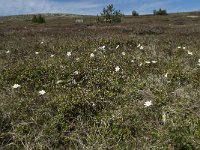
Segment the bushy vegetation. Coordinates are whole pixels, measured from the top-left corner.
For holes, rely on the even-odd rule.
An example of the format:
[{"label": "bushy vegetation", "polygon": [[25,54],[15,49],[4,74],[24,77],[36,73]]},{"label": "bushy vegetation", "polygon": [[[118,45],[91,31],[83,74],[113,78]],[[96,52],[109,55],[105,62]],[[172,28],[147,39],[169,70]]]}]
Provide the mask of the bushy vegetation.
[{"label": "bushy vegetation", "polygon": [[139,16],[139,13],[137,11],[133,10],[132,12],[132,16]]},{"label": "bushy vegetation", "polygon": [[106,23],[120,23],[121,21],[121,19],[123,15],[120,11],[121,10],[115,10],[114,6],[112,5],[114,4],[111,4],[106,7],[102,9],[104,10],[101,12],[101,16],[97,16],[97,22]]},{"label": "bushy vegetation", "polygon": [[[173,25],[180,15],[171,17],[170,26],[163,21],[163,17],[147,16],[137,18],[127,17],[124,24],[118,24],[111,26],[94,24],[88,27],[88,17],[81,26],[74,24],[74,17],[70,20],[51,17],[51,22],[43,26],[24,21],[9,20],[0,25],[1,40],[0,45],[0,150],[53,150],[78,149],[82,150],[109,149],[113,150],[128,149],[146,150],[150,149],[171,150],[200,150],[200,104],[199,100],[200,94],[200,41],[199,21],[194,19],[188,22],[183,19],[184,26]],[[96,17],[90,19],[94,22]],[[151,20],[151,24],[147,23]]]},{"label": "bushy vegetation", "polygon": [[161,8],[158,10],[154,10],[153,13],[155,15],[168,15],[168,14],[166,10],[162,10]]},{"label": "bushy vegetation", "polygon": [[39,14],[37,17],[37,15],[33,15],[32,22],[37,23],[45,23],[45,19],[46,18],[42,17],[43,16]]}]

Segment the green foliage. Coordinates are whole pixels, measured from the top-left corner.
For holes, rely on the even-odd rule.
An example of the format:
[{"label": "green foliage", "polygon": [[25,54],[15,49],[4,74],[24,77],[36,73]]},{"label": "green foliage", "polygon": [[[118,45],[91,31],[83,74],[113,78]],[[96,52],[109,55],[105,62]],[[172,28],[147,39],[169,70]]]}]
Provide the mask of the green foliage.
[{"label": "green foliage", "polygon": [[38,16],[34,15],[32,19],[32,22],[37,23],[45,23],[45,18],[41,16],[43,15],[39,14]]},{"label": "green foliage", "polygon": [[166,10],[162,10],[161,8],[158,10],[154,10],[153,13],[155,15],[168,15],[168,14]]},{"label": "green foliage", "polygon": [[132,16],[139,16],[139,13],[137,11],[133,10],[132,12]]},{"label": "green foliage", "polygon": [[109,4],[107,7],[103,8],[103,11],[101,13],[101,17],[97,16],[97,22],[112,23],[120,23],[121,21],[121,19],[123,15],[120,11],[121,10],[115,10],[115,7],[114,9],[113,4]]}]

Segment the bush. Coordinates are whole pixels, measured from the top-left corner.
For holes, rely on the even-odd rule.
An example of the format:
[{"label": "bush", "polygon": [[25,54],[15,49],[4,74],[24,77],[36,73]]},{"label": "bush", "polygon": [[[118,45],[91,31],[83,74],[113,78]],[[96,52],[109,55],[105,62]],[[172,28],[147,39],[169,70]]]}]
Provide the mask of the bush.
[{"label": "bush", "polygon": [[139,13],[137,11],[133,10],[132,12],[132,16],[139,16]]},{"label": "bush", "polygon": [[38,16],[34,15],[32,19],[32,22],[37,23],[45,23],[45,18],[43,17],[39,14]]},{"label": "bush", "polygon": [[154,10],[153,13],[155,15],[168,15],[168,14],[166,10],[162,10],[161,8],[158,10]]},{"label": "bush", "polygon": [[113,4],[108,5],[105,9],[104,7],[102,14],[101,12],[101,16],[98,16],[97,14],[97,22],[112,23],[120,23],[121,21],[121,17],[124,15],[119,11],[121,10],[115,10],[113,6]]}]

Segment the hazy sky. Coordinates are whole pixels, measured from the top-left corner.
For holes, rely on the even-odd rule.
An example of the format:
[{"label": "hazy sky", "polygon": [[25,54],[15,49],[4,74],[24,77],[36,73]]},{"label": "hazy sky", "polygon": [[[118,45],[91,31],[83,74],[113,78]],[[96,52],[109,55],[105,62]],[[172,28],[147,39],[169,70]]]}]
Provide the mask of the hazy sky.
[{"label": "hazy sky", "polygon": [[173,12],[196,11],[200,11],[200,0],[0,0],[0,16],[13,15],[21,14],[44,13],[61,13],[80,14],[84,14],[89,15],[87,14],[95,15],[99,14],[105,6],[112,3],[116,9],[118,9],[125,14],[131,14],[132,10],[136,10],[137,11],[141,14],[146,14],[153,13],[151,12],[155,9],[163,8],[161,9],[167,9],[168,12]]}]

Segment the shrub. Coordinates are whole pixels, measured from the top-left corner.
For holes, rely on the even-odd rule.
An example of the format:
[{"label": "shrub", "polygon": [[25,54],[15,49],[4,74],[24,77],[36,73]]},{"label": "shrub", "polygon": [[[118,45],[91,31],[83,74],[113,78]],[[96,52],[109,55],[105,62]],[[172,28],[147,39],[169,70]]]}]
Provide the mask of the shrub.
[{"label": "shrub", "polygon": [[34,15],[32,19],[32,22],[37,23],[45,23],[45,18],[43,17],[39,14],[38,16]]},{"label": "shrub", "polygon": [[97,16],[97,22],[113,23],[117,23],[121,22],[121,17],[124,15],[119,11],[121,10],[115,10],[113,6],[113,4],[111,4],[109,5],[103,9],[103,13],[102,11],[101,16]]},{"label": "shrub", "polygon": [[168,14],[166,10],[162,10],[161,8],[158,10],[154,10],[153,13],[155,15],[168,15]]},{"label": "shrub", "polygon": [[133,10],[132,12],[132,16],[139,16],[139,13],[137,11]]}]

